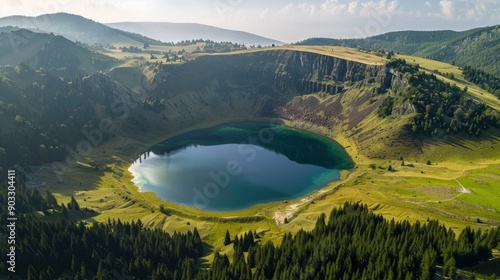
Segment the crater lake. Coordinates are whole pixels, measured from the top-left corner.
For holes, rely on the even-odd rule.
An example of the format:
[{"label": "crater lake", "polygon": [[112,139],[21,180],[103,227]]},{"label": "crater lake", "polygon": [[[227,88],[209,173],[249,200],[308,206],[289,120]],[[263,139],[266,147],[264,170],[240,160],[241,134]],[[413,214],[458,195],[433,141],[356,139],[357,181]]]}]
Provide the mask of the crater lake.
[{"label": "crater lake", "polygon": [[339,180],[341,170],[351,169],[355,166],[341,145],[327,138],[305,131],[282,125],[278,125],[262,122],[240,122],[225,124],[209,128],[194,130],[168,139],[154,146],[138,157],[128,170],[134,175],[133,183],[143,192],[154,192],[161,198],[174,203],[211,211],[229,211],[245,209],[260,204],[298,198],[325,186],[330,182]]}]

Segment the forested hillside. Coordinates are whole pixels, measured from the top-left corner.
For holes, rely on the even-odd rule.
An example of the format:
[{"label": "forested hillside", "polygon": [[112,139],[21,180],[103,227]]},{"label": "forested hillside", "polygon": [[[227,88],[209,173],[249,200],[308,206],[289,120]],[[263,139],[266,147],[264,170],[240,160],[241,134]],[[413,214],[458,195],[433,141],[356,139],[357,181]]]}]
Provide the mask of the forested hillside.
[{"label": "forested hillside", "polygon": [[467,65],[463,69],[463,74],[465,79],[469,81],[478,85],[485,90],[493,94],[500,99],[500,79],[496,77],[481,70],[472,67]]},{"label": "forested hillside", "polygon": [[403,103],[408,102],[412,105],[417,114],[412,120],[410,124],[412,132],[423,133],[430,135],[436,135],[441,132],[451,133],[465,132],[471,135],[480,136],[482,131],[486,130],[491,126],[500,127],[500,113],[482,103],[478,103],[466,95],[467,87],[463,90],[456,86],[439,80],[435,75],[419,71],[418,65],[412,65],[403,60],[395,59],[387,64],[388,67],[400,73],[408,81],[408,85],[402,90],[393,96],[388,97],[380,107],[378,112],[381,117],[392,115],[394,112],[394,108],[401,108]]},{"label": "forested hillside", "polygon": [[5,33],[0,33],[0,66],[6,65],[15,66],[21,64],[25,64],[36,70],[42,68],[53,76],[69,79],[73,79],[78,75],[83,76],[91,74],[98,71],[103,71],[112,67],[117,64],[116,60],[107,56],[90,50],[80,44],[76,44],[61,36],[57,36],[50,34],[36,33],[24,29]]},{"label": "forested hillside", "polygon": [[500,78],[500,58],[498,54],[500,51],[500,26],[488,27],[459,32],[451,31],[408,31],[392,32],[362,39],[342,39],[314,38],[305,40],[298,43],[300,45],[330,45],[352,47],[358,47],[366,49],[392,51],[429,58],[435,60],[451,63],[461,66],[469,65],[475,68],[483,70]]},{"label": "forested hillside", "polygon": [[[96,112],[96,107],[104,103],[109,108],[113,102],[123,102],[127,104],[134,100],[134,93],[101,74],[95,74],[86,78],[78,77],[73,80],[67,81],[55,77],[43,69],[36,71],[24,64],[13,67],[0,67],[0,92],[0,119],[2,123],[0,130],[0,168],[4,168],[18,164],[24,165],[33,164],[37,165],[44,162],[50,162],[63,160],[70,149],[80,140],[85,139],[84,130],[88,132],[98,127],[102,118],[120,116],[123,112],[114,113],[109,109],[99,116]],[[112,134],[103,134],[102,142],[107,140]]]}]

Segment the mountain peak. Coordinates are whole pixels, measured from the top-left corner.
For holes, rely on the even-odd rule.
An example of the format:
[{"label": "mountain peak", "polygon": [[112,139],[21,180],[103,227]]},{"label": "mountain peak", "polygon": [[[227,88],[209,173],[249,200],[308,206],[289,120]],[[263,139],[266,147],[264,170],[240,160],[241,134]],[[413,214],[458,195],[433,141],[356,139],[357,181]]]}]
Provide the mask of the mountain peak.
[{"label": "mountain peak", "polygon": [[13,16],[0,18],[0,26],[12,26],[41,32],[52,33],[63,36],[72,41],[79,41],[90,45],[99,44],[118,43],[132,45],[141,45],[147,42],[151,44],[156,43],[162,43],[148,38],[139,36],[118,30],[112,28],[102,24],[78,15],[66,13],[42,14],[36,17],[18,16]]}]

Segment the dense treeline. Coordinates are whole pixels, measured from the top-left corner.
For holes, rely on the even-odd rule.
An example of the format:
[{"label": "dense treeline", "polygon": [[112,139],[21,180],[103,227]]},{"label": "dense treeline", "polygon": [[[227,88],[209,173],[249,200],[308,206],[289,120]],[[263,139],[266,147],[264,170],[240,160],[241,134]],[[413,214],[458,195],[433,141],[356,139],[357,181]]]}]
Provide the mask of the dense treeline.
[{"label": "dense treeline", "polygon": [[141,222],[123,223],[119,221],[110,221],[106,223],[94,223],[89,228],[82,222],[75,224],[62,219],[51,222],[40,220],[31,215],[18,219],[16,233],[20,242],[17,253],[19,257],[16,267],[19,272],[26,272],[27,279],[56,279],[63,274],[69,273],[73,279],[84,279],[95,276],[99,279],[110,279],[133,275],[140,279],[151,277],[155,279],[168,279],[181,277],[184,270],[188,271],[195,269],[194,265],[202,253],[202,244],[200,236],[196,230],[185,234],[177,233],[170,235],[160,230],[151,230],[144,227]]},{"label": "dense treeline", "polygon": [[470,66],[465,66],[462,70],[465,79],[478,85],[482,88],[500,98],[500,79],[479,69],[475,69]]},{"label": "dense treeline", "polygon": [[[467,228],[457,237],[451,229],[447,229],[436,221],[430,221],[426,224],[416,223],[388,221],[381,216],[373,213],[364,205],[346,203],[343,207],[332,211],[327,223],[325,215],[320,216],[313,231],[300,231],[295,235],[288,233],[284,236],[280,246],[276,246],[271,243],[249,247],[247,259],[242,257],[242,248],[236,248],[233,262],[229,263],[225,257],[216,255],[211,272],[203,271],[196,279],[430,279],[435,273],[437,264],[445,264],[445,275],[454,276],[457,267],[471,266],[491,257],[491,248],[497,246],[500,239],[499,229],[493,229],[487,232],[477,231]],[[216,272],[219,270],[226,271],[225,273]]]},{"label": "dense treeline", "polygon": [[144,51],[141,48],[133,46],[128,46],[130,47],[123,46],[125,47],[119,47],[119,48],[122,52],[137,53],[141,53]]},{"label": "dense treeline", "polygon": [[[244,44],[233,43],[231,42],[217,42],[210,40],[206,40],[198,39],[200,40],[184,41],[175,44],[173,43],[168,43],[169,45],[176,46],[191,46],[201,44],[192,52],[197,53],[203,52],[206,53],[223,53],[232,51],[248,49]],[[155,51],[147,50],[149,46],[145,45],[144,49],[137,47],[132,46],[126,47],[126,46],[118,48],[123,52],[136,53],[148,53],[154,55],[158,55],[163,53],[159,51]],[[166,56],[165,58],[172,59],[172,50],[169,51],[170,56]],[[184,49],[177,54],[178,55],[185,53]],[[173,59],[174,61],[177,59]]]},{"label": "dense treeline", "polygon": [[[47,206],[65,210],[65,205],[59,206],[49,191],[42,197],[36,190],[31,191],[23,187],[22,183],[18,182],[16,190],[16,214],[18,218],[16,222],[16,275],[23,279],[57,279],[63,275],[72,279],[114,279],[132,275],[140,279],[148,278],[159,279],[191,279],[187,276],[196,269],[195,264],[201,256],[203,251],[203,244],[195,227],[194,232],[168,234],[160,230],[152,230],[144,227],[140,221],[128,223],[123,223],[119,220],[106,223],[94,223],[89,227],[82,222],[74,223],[62,218],[60,212],[45,212],[53,216],[51,220],[37,217],[31,213]],[[6,255],[3,253],[0,268],[2,274],[7,274]],[[68,206],[68,210],[79,211],[79,206],[73,197]],[[0,218],[5,221],[7,216],[6,207],[1,207],[0,212]],[[3,191],[0,195],[1,204],[6,206],[7,198]],[[7,242],[1,242],[0,247],[2,252],[7,252]],[[1,235],[7,234],[6,227],[2,227],[0,231]],[[1,189],[7,189],[4,184]]]},{"label": "dense treeline", "polygon": [[[24,185],[24,181],[22,177],[16,176],[18,181],[17,181],[15,190],[16,198],[15,212],[19,214],[26,214],[31,213],[35,211],[40,211],[44,205],[57,205],[57,200],[54,204],[53,195],[49,195],[44,197],[36,189],[32,190],[28,190]],[[0,217],[3,221],[7,221],[7,207],[3,207],[7,205],[7,194],[5,190],[7,190],[7,184],[4,180],[0,185],[0,189],[3,190],[0,194],[0,202],[2,206],[0,209]],[[2,173],[3,177],[6,173]]]},{"label": "dense treeline", "polygon": [[488,107],[483,103],[479,103],[474,101],[465,94],[467,89],[463,90],[454,85],[440,81],[434,74],[428,74],[419,70],[419,66],[408,64],[405,60],[397,59],[392,59],[387,66],[402,74],[408,82],[408,86],[398,94],[395,98],[383,103],[379,110],[379,116],[387,116],[392,114],[394,107],[401,107],[404,102],[410,102],[414,107],[417,114],[413,119],[411,123],[411,128],[413,132],[429,134],[437,134],[441,131],[448,133],[466,132],[470,135],[480,136],[482,131],[487,129],[491,126],[500,126],[500,114],[496,111]]},{"label": "dense treeline", "polygon": [[206,41],[204,46],[203,48],[203,52],[208,53],[223,53],[232,51],[241,50],[247,49],[245,45],[241,45],[237,43],[227,42],[222,42]]},{"label": "dense treeline", "polygon": [[170,46],[190,46],[200,44],[204,45],[204,47],[195,49],[195,52],[202,52],[209,53],[215,53],[226,52],[230,51],[246,49],[247,48],[244,44],[240,44],[231,42],[217,42],[212,40],[196,39],[191,40],[184,40],[176,43],[170,42],[172,43],[166,43]]}]

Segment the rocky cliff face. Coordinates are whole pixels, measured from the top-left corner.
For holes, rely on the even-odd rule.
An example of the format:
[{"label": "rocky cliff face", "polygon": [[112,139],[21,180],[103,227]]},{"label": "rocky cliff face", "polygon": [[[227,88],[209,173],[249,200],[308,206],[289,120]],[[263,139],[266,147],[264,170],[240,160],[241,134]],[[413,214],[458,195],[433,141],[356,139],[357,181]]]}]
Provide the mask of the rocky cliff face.
[{"label": "rocky cliff face", "polygon": [[220,93],[224,94],[229,90],[238,88],[242,90],[275,95],[300,95],[321,92],[329,94],[336,94],[344,92],[346,88],[360,82],[364,85],[377,85],[379,92],[383,92],[395,85],[399,78],[384,66],[376,65],[368,65],[352,61],[314,53],[294,51],[277,50],[275,51],[265,51],[238,55],[218,56],[206,56],[180,66],[166,65],[162,73],[157,76],[157,80],[161,85],[156,93],[164,96],[168,91],[170,96],[193,90],[202,90],[210,81],[217,80],[220,85]]},{"label": "rocky cliff face", "polygon": [[304,93],[323,92],[334,94],[342,92],[345,85],[350,85],[357,82],[365,81],[368,83],[377,83],[383,88],[389,88],[391,85],[391,78],[392,74],[386,70],[384,66],[374,66],[346,60],[329,56],[312,53],[292,51],[269,51],[261,53],[261,56],[276,61],[277,69],[275,79],[282,90],[286,90],[291,81],[295,82],[295,89],[299,92]]},{"label": "rocky cliff face", "polygon": [[164,65],[158,72],[154,82],[156,86],[150,93],[163,100],[165,105],[164,115],[172,122],[171,126],[178,125],[174,119],[182,119],[183,126],[206,121],[232,118],[259,117],[289,119],[330,129],[346,125],[349,129],[355,126],[376,110],[386,97],[388,91],[396,91],[405,85],[404,78],[384,65],[370,65],[320,54],[290,50],[273,50],[233,55],[223,55],[205,56],[181,65]]}]

